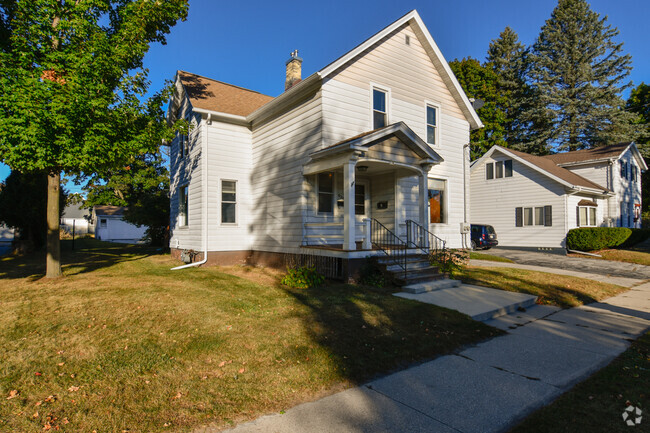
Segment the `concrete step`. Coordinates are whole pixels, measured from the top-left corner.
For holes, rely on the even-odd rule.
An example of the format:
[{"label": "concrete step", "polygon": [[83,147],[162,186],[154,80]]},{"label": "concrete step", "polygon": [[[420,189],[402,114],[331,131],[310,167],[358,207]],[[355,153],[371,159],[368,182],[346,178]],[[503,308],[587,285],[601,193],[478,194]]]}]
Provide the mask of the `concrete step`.
[{"label": "concrete step", "polygon": [[465,284],[457,287],[437,290],[418,294],[402,292],[394,294],[396,296],[432,304],[459,311],[470,316],[473,320],[483,321],[509,314],[523,308],[527,308],[534,305],[537,298],[536,296]]},{"label": "concrete step", "polygon": [[427,269],[422,269],[415,271],[411,271],[407,272],[405,278],[403,271],[399,273],[395,273],[393,277],[396,284],[400,286],[410,285],[430,281],[434,281],[439,280],[445,278],[445,275],[439,272],[437,268],[432,267]]},{"label": "concrete step", "polygon": [[[410,261],[406,263],[407,271],[413,271],[422,269],[433,268],[432,267],[428,260],[420,260],[418,261]],[[397,273],[400,272],[404,272],[400,265],[395,264],[391,264],[386,267],[387,272],[393,272]]]},{"label": "concrete step", "polygon": [[438,290],[452,288],[460,286],[461,281],[457,280],[453,280],[448,278],[442,278],[442,279],[430,281],[425,281],[420,283],[410,284],[402,287],[402,290],[407,293],[417,294],[422,293]]}]

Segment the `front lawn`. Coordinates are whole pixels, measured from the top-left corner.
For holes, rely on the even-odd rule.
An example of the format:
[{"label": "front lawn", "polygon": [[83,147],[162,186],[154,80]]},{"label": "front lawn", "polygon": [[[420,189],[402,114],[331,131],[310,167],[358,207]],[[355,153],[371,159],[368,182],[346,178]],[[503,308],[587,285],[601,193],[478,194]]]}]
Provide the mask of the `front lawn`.
[{"label": "front lawn", "polygon": [[538,304],[551,304],[566,308],[573,307],[597,301],[613,296],[629,289],[616,285],[603,283],[591,280],[568,276],[527,270],[512,268],[503,268],[495,267],[485,268],[469,266],[454,272],[454,278],[459,279],[466,283],[495,288],[515,292],[526,293],[538,296]]},{"label": "front lawn", "polygon": [[[534,413],[512,431],[512,433],[593,432],[622,432],[649,431],[648,404],[650,396],[650,334],[645,334],[608,366],[585,381],[579,384],[548,406]],[[623,412],[630,406],[641,409],[642,413],[640,423],[630,427],[623,419]],[[638,418],[635,409],[632,419]]]},{"label": "front lawn", "polygon": [[481,253],[472,251],[469,258],[472,260],[482,260],[498,262],[509,263],[514,263],[512,260],[505,257],[498,256],[490,254],[485,253]]},{"label": "front lawn", "polygon": [[587,256],[578,254],[568,254],[573,257],[588,258],[617,261],[638,264],[648,266],[650,266],[650,253],[644,250],[622,249],[610,249],[606,250],[595,251],[593,252],[602,256],[600,257]]},{"label": "front lawn", "polygon": [[[168,270],[179,263],[146,247],[113,245],[91,240],[77,241],[77,250],[70,251],[70,242],[64,242],[64,279],[43,280],[42,257],[0,259],[0,362],[0,431],[40,432],[44,430],[116,432],[187,431],[206,424],[225,426],[267,413],[279,411],[407,365],[425,360],[495,335],[500,332],[452,311],[391,296],[389,291],[337,284],[309,290],[290,290],[271,283],[261,283],[228,274],[216,268],[193,268],[177,271]],[[263,272],[253,269],[248,274],[258,273],[262,281]]]}]

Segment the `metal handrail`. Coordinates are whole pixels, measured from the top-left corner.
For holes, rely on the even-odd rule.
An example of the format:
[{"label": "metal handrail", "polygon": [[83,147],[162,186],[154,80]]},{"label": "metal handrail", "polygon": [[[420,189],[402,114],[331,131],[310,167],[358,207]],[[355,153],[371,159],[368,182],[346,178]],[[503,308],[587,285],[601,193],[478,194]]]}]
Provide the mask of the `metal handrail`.
[{"label": "metal handrail", "polygon": [[371,221],[371,241],[373,246],[379,249],[394,263],[401,267],[404,273],[404,279],[407,275],[407,260],[408,244],[397,236],[376,219],[372,218]]},{"label": "metal handrail", "polygon": [[416,222],[412,220],[406,220],[407,236],[407,244],[419,249],[428,255],[435,254],[446,250],[446,241],[438,237]]}]

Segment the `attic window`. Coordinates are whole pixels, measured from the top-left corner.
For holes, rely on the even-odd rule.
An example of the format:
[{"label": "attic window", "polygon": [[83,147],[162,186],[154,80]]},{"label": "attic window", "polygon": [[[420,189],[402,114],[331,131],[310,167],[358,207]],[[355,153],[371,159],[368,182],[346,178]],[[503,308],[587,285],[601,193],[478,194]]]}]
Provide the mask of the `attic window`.
[{"label": "attic window", "polygon": [[410,37],[409,35],[405,35],[405,43],[406,45],[410,45]]}]

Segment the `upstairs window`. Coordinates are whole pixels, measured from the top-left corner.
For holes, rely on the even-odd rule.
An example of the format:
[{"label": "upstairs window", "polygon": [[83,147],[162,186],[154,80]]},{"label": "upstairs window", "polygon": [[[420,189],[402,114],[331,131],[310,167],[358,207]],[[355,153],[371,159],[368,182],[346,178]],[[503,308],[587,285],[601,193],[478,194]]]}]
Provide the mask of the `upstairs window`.
[{"label": "upstairs window", "polygon": [[486,179],[488,180],[498,178],[508,177],[512,177],[513,173],[512,166],[512,160],[506,160],[502,161],[497,161],[493,163],[486,163]]},{"label": "upstairs window", "polygon": [[179,153],[180,158],[183,158],[188,155],[189,151],[189,143],[188,136],[183,134],[178,133],[178,137]]},{"label": "upstairs window", "polygon": [[318,173],[318,213],[333,213],[334,184],[333,177],[334,177],[332,172]]},{"label": "upstairs window", "polygon": [[222,192],[221,215],[222,223],[227,224],[232,224],[236,223],[236,181],[226,180],[222,180],[221,183],[222,188]]},{"label": "upstairs window", "polygon": [[387,115],[387,92],[374,88],[373,89],[373,129],[380,128],[386,126],[388,122]]},{"label": "upstairs window", "polygon": [[627,179],[627,166],[626,162],[621,160],[620,162],[620,166],[621,172],[620,171],[621,178]]},{"label": "upstairs window", "polygon": [[426,117],[427,139],[427,143],[433,145],[437,144],[438,120],[438,110],[435,106],[427,105],[426,110]]}]

